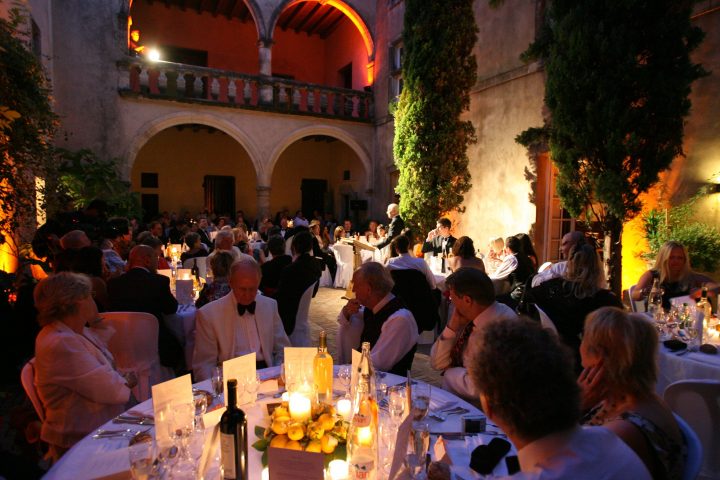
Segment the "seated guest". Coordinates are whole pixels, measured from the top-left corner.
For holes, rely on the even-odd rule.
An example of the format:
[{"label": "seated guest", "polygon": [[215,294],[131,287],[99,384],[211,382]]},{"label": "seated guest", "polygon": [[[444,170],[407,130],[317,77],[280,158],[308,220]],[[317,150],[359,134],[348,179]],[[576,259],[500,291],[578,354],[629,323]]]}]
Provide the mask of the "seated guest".
[{"label": "seated guest", "polygon": [[435,277],[424,259],[412,256],[409,252],[410,241],[405,235],[400,235],[393,240],[391,248],[398,254],[387,261],[387,268],[391,270],[403,270],[412,269],[420,271],[426,278],[431,290],[436,290],[436,284]]},{"label": "seated guest", "polygon": [[[656,360],[658,345],[658,338],[654,326],[640,315],[629,314],[618,308],[604,307],[589,315],[585,324],[585,331],[580,349],[584,370],[578,380],[583,391],[583,406],[595,406],[583,417],[586,425],[601,425],[613,432],[635,451],[654,478],[673,479],[682,479],[685,462],[682,434],[672,412],[656,393],[657,367]],[[628,474],[625,478],[634,478]]]},{"label": "seated guest", "polygon": [[323,247],[324,241],[320,233],[321,225],[320,221],[316,220],[312,220],[309,226],[309,230],[313,238],[312,245],[312,252],[313,256],[318,257],[323,257]]},{"label": "seated guest", "polygon": [[[605,306],[613,306],[622,308],[622,303],[610,290],[598,288],[598,285],[604,277],[601,262],[596,251],[592,246],[586,244],[572,248],[563,276],[546,281],[526,292],[525,301],[527,305],[536,304],[548,315],[557,329],[562,341],[570,348],[579,360],[579,348],[586,316],[591,312]],[[532,308],[529,312],[522,312],[533,315]]]},{"label": "seated guest", "polygon": [[[583,232],[577,231],[573,231],[566,234],[562,237],[560,250],[563,260],[552,264],[550,267],[534,276],[531,282],[532,287],[536,287],[542,283],[553,278],[559,278],[563,276],[567,265],[567,261],[570,257],[570,252],[573,247],[583,245],[587,243]],[[597,284],[599,288],[605,288],[605,280],[603,272],[602,283]]]},{"label": "seated guest", "polygon": [[243,257],[232,264],[230,272],[230,283],[231,291],[225,296],[204,306],[197,311],[195,348],[193,358],[193,369],[196,380],[204,380],[210,377],[214,367],[220,362],[256,351],[257,367],[262,368],[278,365],[283,362],[284,350],[290,343],[284,331],[275,300],[257,294],[261,275],[260,267],[253,258]]},{"label": "seated guest", "polygon": [[645,272],[638,281],[633,293],[633,300],[639,301],[645,299],[649,293],[655,279],[659,279],[659,285],[663,290],[663,298],[662,305],[664,309],[669,310],[671,305],[670,299],[688,295],[694,298],[700,298],[702,283],[712,283],[711,288],[716,289],[717,285],[707,276],[694,272],[691,268],[687,249],[681,243],[674,241],[668,241],[659,249],[654,268]]},{"label": "seated guest", "polygon": [[[521,241],[516,237],[506,237],[505,246],[505,256],[501,264],[494,272],[489,275],[491,279],[496,284],[496,293],[500,293],[498,300],[514,308],[521,297],[523,293],[525,284],[529,277],[535,273],[531,261],[521,250]],[[507,293],[497,291],[497,285],[505,283]]]},{"label": "seated guest", "polygon": [[475,255],[475,249],[474,244],[471,238],[466,236],[462,236],[453,244],[452,251],[452,255],[448,260],[448,266],[451,271],[457,270],[463,267],[475,268],[484,272],[485,272],[485,268],[483,260]]},{"label": "seated guest", "polygon": [[151,247],[154,251],[158,258],[158,262],[157,266],[158,270],[170,269],[170,266],[163,254],[163,248],[164,246],[159,238],[151,235],[148,235],[141,239],[141,236],[138,235],[137,244],[144,245]]},{"label": "seated guest", "polygon": [[335,241],[336,245],[338,243],[343,243],[341,240],[346,237],[346,231],[343,226],[337,226],[334,231],[333,233],[333,237]]},{"label": "seated guest", "polygon": [[360,350],[362,342],[370,342],[372,364],[379,370],[404,375],[410,370],[416,349],[418,336],[417,325],[413,316],[392,293],[393,281],[389,272],[382,264],[375,262],[366,262],[353,273],[353,290],[356,298],[348,301],[339,314],[338,319],[340,326],[338,332],[340,355],[350,361],[350,349]]},{"label": "seated guest", "polygon": [[376,242],[381,239],[377,231],[378,226],[378,222],[374,220],[370,220],[368,224],[368,228],[365,233],[366,240],[368,243],[372,243]]},{"label": "seated guest", "polygon": [[241,252],[234,244],[234,235],[231,229],[217,231],[215,239],[215,247],[212,253],[208,254],[208,263],[212,256],[218,251],[226,251],[230,252],[236,261],[244,255],[250,257],[250,256]]},{"label": "seated guest", "polygon": [[60,238],[60,245],[63,250],[70,249],[79,249],[91,245],[91,241],[85,232],[81,230],[74,230],[67,233]]},{"label": "seated guest", "polygon": [[148,230],[152,235],[160,240],[165,245],[167,238],[165,234],[165,229],[163,225],[160,221],[152,221],[148,226]]},{"label": "seated guest", "polygon": [[486,267],[488,274],[493,273],[500,265],[505,255],[504,252],[504,241],[501,237],[490,239],[489,246],[487,256]]},{"label": "seated guest", "polygon": [[204,214],[198,217],[197,223],[194,223],[191,228],[193,231],[199,235],[201,243],[203,244],[205,249],[209,252],[212,247],[212,241],[209,237],[209,232],[211,232],[207,217]]},{"label": "seated guest", "polygon": [[277,301],[279,313],[285,329],[286,334],[290,337],[294,333],[297,312],[302,295],[309,288],[314,285],[313,297],[316,293],[318,288],[318,284],[323,268],[322,260],[312,256],[312,235],[306,230],[293,234],[291,247],[293,255],[293,262],[281,270],[279,279],[277,292],[275,297]]},{"label": "seated guest", "polygon": [[[349,238],[354,236],[352,221],[350,219],[346,218],[343,223],[343,228],[344,232],[342,236],[346,238]],[[336,242],[338,237],[336,235]]]},{"label": "seated guest", "polygon": [[207,257],[208,253],[200,239],[200,235],[196,233],[190,232],[185,235],[184,241],[188,248],[188,250],[182,253],[180,259],[184,265],[185,260],[194,258],[203,257]]},{"label": "seated guest", "polygon": [[178,218],[173,224],[168,232],[169,242],[173,244],[181,244],[185,235],[189,230],[187,222],[184,218]]},{"label": "seated guest", "polygon": [[492,322],[484,327],[469,369],[485,414],[504,431],[517,450],[521,472],[517,477],[533,479],[562,479],[643,480],[652,478],[636,454],[616,435],[604,428],[578,426],[580,396],[572,370],[572,360],[568,352],[550,333],[535,322],[521,318]]},{"label": "seated guest", "polygon": [[478,338],[485,325],[495,320],[515,319],[518,315],[506,305],[496,302],[494,288],[488,276],[478,269],[465,267],[457,270],[447,277],[446,284],[454,310],[446,327],[433,344],[430,355],[430,363],[433,369],[443,371],[443,388],[465,399],[476,400],[477,395],[467,371],[472,355],[472,346],[479,342]]},{"label": "seated guest", "polygon": [[538,258],[533,246],[532,241],[529,235],[525,233],[519,233],[515,235],[521,242],[521,252],[523,253],[531,260],[534,272],[538,269]]},{"label": "seated guest", "polygon": [[128,262],[128,271],[124,274],[108,281],[109,310],[114,311],[145,312],[153,314],[159,322],[159,353],[161,364],[179,371],[184,368],[184,353],[180,344],[163,320],[162,314],[174,314],[177,310],[178,304],[170,289],[170,281],[168,277],[157,274],[157,254],[151,247],[144,245],[138,245],[131,250]]},{"label": "seated guest", "polygon": [[279,235],[271,235],[268,240],[268,250],[272,256],[271,260],[267,261],[261,265],[262,277],[259,289],[264,295],[272,298],[276,295],[281,272],[284,268],[292,263],[292,256],[285,254],[285,240]]},{"label": "seated guest", "polygon": [[107,224],[102,233],[104,238],[101,243],[103,255],[103,261],[105,265],[106,278],[110,278],[118,276],[125,272],[126,266],[126,262],[123,258],[121,252],[124,250],[127,256],[129,242],[125,240],[125,234],[118,228]]},{"label": "seated guest", "polygon": [[221,251],[213,256],[208,266],[209,270],[212,275],[212,282],[205,283],[195,303],[196,308],[199,308],[206,304],[216,300],[226,295],[230,292],[229,280],[230,268],[234,260],[231,254],[225,251]]},{"label": "seated guest", "polygon": [[438,220],[435,229],[429,232],[422,248],[422,253],[433,253],[434,256],[447,256],[451,251],[456,238],[451,235],[451,223],[450,219],[443,217]]},{"label": "seated guest", "polygon": [[95,322],[98,312],[91,296],[91,284],[85,275],[63,272],[51,276],[39,282],[34,292],[35,305],[39,312],[38,319],[43,328],[36,338],[35,383],[46,417],[42,425],[41,438],[50,445],[50,454],[56,460],[68,449],[89,433],[126,409],[126,404],[131,398],[130,390],[136,383],[134,376],[124,377],[113,369],[112,360],[82,334],[86,324]]}]

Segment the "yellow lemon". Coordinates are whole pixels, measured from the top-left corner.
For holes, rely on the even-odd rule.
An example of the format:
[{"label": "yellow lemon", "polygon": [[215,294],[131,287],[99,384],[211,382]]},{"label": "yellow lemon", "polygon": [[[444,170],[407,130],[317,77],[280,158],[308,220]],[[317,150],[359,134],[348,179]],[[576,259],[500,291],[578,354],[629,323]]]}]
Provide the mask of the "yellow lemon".
[{"label": "yellow lemon", "polygon": [[302,445],[296,440],[291,440],[286,443],[285,448],[293,450],[297,450],[302,451]]},{"label": "yellow lemon", "polygon": [[328,454],[333,453],[338,444],[338,440],[333,435],[325,434],[321,440],[321,446],[323,453]]},{"label": "yellow lemon", "polygon": [[292,440],[298,440],[302,439],[305,434],[303,423],[295,422],[289,425],[287,432],[288,437]]},{"label": "yellow lemon", "polygon": [[305,450],[308,452],[320,453],[322,449],[321,442],[320,440],[311,440],[308,444]]},{"label": "yellow lemon", "polygon": [[283,448],[287,445],[288,439],[287,435],[277,435],[271,439],[269,446],[272,447]]},{"label": "yellow lemon", "polygon": [[307,430],[307,436],[312,440],[320,440],[324,434],[324,430],[321,423],[318,421],[312,422],[308,425]]},{"label": "yellow lemon", "polygon": [[271,426],[271,430],[276,434],[280,435],[285,434],[288,432],[288,422],[286,421],[281,421],[276,419],[272,422]]},{"label": "yellow lemon", "polygon": [[287,408],[280,406],[278,406],[278,407],[274,409],[273,414],[272,413],[273,418],[284,417],[289,417],[289,412]]},{"label": "yellow lemon", "polygon": [[333,415],[328,413],[324,413],[318,418],[318,422],[322,425],[323,430],[327,431],[332,430],[335,425],[336,420]]}]

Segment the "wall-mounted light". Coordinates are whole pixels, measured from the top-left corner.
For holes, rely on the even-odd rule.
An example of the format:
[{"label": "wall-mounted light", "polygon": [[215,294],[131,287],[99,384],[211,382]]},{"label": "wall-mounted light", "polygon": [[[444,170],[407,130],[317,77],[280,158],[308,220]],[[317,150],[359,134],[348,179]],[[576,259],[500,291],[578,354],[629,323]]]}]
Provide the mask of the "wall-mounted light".
[{"label": "wall-mounted light", "polygon": [[160,57],[160,52],[157,48],[152,48],[148,50],[147,54],[147,58],[151,61],[159,61],[161,56]]}]

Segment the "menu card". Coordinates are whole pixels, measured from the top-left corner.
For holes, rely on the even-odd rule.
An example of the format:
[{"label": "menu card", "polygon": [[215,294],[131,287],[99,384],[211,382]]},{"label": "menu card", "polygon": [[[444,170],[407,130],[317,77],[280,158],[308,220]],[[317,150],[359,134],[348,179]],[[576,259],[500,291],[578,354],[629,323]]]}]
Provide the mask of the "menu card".
[{"label": "menu card", "polygon": [[256,374],[256,352],[252,353],[231,359],[223,362],[224,395],[226,407],[228,402],[227,387],[227,381],[230,379],[236,379],[238,383],[237,394],[237,402],[239,406],[251,402],[250,394],[245,390],[244,385],[247,378],[255,378]]},{"label": "menu card", "polygon": [[282,448],[268,448],[268,468],[270,480],[322,480],[324,477],[324,454],[310,452],[298,451]]},{"label": "menu card", "polygon": [[191,376],[188,374],[181,377],[158,384],[152,386],[152,398],[155,423],[155,430],[156,442],[160,445],[169,443],[172,441],[169,434],[169,423],[175,421],[167,415],[172,407],[184,403],[193,403],[193,398]]},{"label": "menu card", "polygon": [[177,300],[179,304],[184,305],[189,305],[194,303],[193,280],[182,280],[178,279],[176,282],[176,290],[175,295]]},{"label": "menu card", "polygon": [[291,385],[296,388],[303,383],[309,383],[312,387],[313,381],[313,364],[314,358],[317,352],[317,348],[299,347],[285,347],[284,352],[284,371],[286,388]]},{"label": "menu card", "polygon": [[395,445],[392,462],[388,479],[393,480],[397,478],[403,478],[401,474],[403,470],[404,460],[407,454],[407,450],[412,429],[413,417],[412,415],[407,415],[399,427],[394,445]]}]

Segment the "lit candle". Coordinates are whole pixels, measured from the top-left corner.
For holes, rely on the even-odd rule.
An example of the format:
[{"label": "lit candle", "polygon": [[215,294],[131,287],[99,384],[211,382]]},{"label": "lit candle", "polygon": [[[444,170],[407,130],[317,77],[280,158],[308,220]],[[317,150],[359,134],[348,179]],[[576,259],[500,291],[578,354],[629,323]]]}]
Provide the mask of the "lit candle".
[{"label": "lit candle", "polygon": [[343,480],[348,478],[348,466],[346,461],[342,460],[334,460],[329,463],[328,469],[330,477],[330,480]]},{"label": "lit candle", "polygon": [[311,418],[311,402],[309,398],[299,394],[290,395],[289,406],[290,415],[293,420],[302,422]]},{"label": "lit candle", "polygon": [[269,471],[268,467],[264,467],[261,473],[261,480],[269,480]]},{"label": "lit candle", "polygon": [[289,402],[289,394],[286,390],[281,396],[281,401],[284,402]]},{"label": "lit candle", "polygon": [[344,420],[349,421],[351,414],[351,401],[348,399],[340,399],[337,403],[337,413],[342,416]]},{"label": "lit candle", "polygon": [[357,434],[358,436],[358,440],[359,444],[364,445],[371,445],[372,443],[373,435],[370,427],[360,427]]}]

